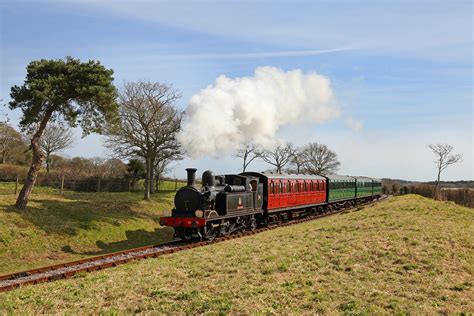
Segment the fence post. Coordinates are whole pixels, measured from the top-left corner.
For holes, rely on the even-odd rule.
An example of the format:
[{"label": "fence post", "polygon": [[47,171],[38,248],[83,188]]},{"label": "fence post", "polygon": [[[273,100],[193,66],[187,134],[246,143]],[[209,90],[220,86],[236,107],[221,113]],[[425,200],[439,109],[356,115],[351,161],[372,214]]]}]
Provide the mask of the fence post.
[{"label": "fence post", "polygon": [[131,192],[131,180],[129,180],[128,183],[128,192]]},{"label": "fence post", "polygon": [[175,193],[177,191],[178,181],[177,177],[175,180]]},{"label": "fence post", "polygon": [[65,177],[66,176],[62,175],[61,182],[61,189],[60,191],[62,196],[64,193],[64,181]]},{"label": "fence post", "polygon": [[99,176],[98,180],[98,183],[97,192],[100,192],[101,182],[101,178]]},{"label": "fence post", "polygon": [[16,177],[15,188],[15,193],[14,191],[15,196],[17,195],[19,180],[18,174]]}]

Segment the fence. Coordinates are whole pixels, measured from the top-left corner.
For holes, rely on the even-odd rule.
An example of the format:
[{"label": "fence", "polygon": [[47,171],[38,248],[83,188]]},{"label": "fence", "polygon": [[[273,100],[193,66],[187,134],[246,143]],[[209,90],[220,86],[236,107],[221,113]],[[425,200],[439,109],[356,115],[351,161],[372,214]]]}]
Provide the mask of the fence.
[{"label": "fence", "polygon": [[[143,179],[135,180],[124,178],[115,178],[110,179],[97,177],[91,177],[83,179],[69,178],[65,176],[61,176],[60,178],[38,177],[35,186],[39,186],[57,189],[62,193],[66,190],[80,192],[144,192],[145,188]],[[176,179],[171,179],[167,178],[154,181],[154,192],[173,192],[186,185],[186,182]],[[13,177],[6,177],[0,178],[0,182],[5,182],[14,183],[14,194],[18,193],[24,182],[24,177],[18,176]]]}]

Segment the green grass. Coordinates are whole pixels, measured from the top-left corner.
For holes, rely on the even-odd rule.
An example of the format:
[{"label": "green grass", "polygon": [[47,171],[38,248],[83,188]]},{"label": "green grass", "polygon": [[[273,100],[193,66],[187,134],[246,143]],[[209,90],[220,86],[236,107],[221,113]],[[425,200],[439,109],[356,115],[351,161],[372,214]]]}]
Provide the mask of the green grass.
[{"label": "green grass", "polygon": [[473,294],[474,250],[474,210],[458,206],[450,202],[440,202],[413,195],[394,198],[363,210],[334,216],[298,225],[265,232],[261,234],[125,265],[103,271],[80,275],[72,279],[26,287],[0,294],[0,310],[10,313],[62,313],[87,314],[124,312],[185,313],[247,313],[400,314],[405,313],[422,314],[474,312]]},{"label": "green grass", "polygon": [[159,218],[164,210],[171,210],[174,193],[153,194],[151,201],[142,201],[142,193],[82,193],[66,192],[62,197],[57,190],[39,187],[35,187],[27,209],[21,212],[13,207],[15,200],[13,183],[0,183],[0,274],[91,256],[149,244],[159,243],[172,239],[172,229],[159,227]]}]

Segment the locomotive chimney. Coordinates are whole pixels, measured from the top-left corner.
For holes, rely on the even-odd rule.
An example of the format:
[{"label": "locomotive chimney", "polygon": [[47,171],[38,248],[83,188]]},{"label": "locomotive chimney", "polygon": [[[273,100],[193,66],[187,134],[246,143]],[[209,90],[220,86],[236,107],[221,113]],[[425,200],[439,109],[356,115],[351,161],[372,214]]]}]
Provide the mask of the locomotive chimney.
[{"label": "locomotive chimney", "polygon": [[195,178],[197,169],[195,168],[188,168],[186,169],[187,173],[187,185],[190,186],[194,186],[195,184]]}]

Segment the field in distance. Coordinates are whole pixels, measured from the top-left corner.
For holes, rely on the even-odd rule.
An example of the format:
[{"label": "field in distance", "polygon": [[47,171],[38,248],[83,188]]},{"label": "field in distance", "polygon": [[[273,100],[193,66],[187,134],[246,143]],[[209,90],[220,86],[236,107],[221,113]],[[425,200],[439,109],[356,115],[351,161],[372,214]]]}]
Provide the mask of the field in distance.
[{"label": "field in distance", "polygon": [[35,187],[26,211],[20,211],[12,206],[15,202],[14,183],[0,183],[0,274],[4,274],[77,259],[172,240],[172,229],[159,227],[159,217],[172,208],[174,192],[153,194],[150,201],[142,201],[142,193],[87,193],[67,192],[63,195],[59,194],[59,190]]},{"label": "field in distance", "polygon": [[333,216],[310,222],[157,258],[141,261],[94,273],[79,275],[72,279],[22,288],[0,295],[0,309],[8,313],[68,313],[80,311],[86,313],[123,311],[127,312],[192,313],[251,313],[255,312],[300,313],[398,313],[405,312],[420,314],[474,312],[473,288],[474,256],[474,210],[458,206],[451,202],[440,202],[414,195],[406,195],[390,199],[359,211]]}]

